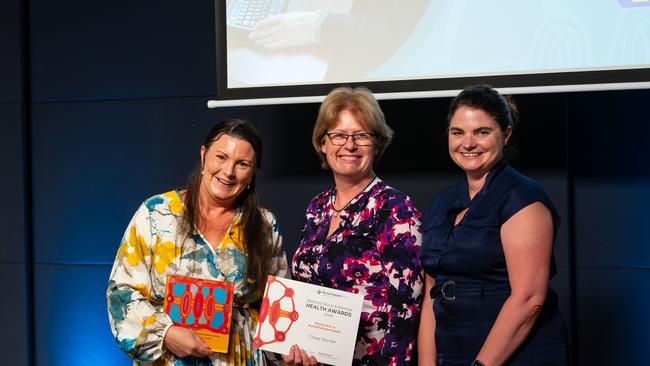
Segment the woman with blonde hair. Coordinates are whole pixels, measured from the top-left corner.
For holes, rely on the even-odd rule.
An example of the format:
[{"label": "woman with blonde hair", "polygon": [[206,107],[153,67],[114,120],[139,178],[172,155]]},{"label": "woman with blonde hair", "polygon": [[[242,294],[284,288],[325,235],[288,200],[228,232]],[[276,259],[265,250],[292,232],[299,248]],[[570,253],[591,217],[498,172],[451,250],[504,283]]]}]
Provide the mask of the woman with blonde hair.
[{"label": "woman with blonde hair", "polygon": [[[354,356],[353,365],[400,365],[409,364],[414,355],[417,323],[422,295],[423,272],[418,259],[421,237],[419,229],[420,215],[408,196],[387,184],[375,174],[373,167],[391,141],[393,132],[387,124],[377,101],[368,89],[362,88],[339,87],[331,91],[321,105],[311,140],[325,168],[332,170],[334,186],[318,194],[307,207],[306,221],[299,246],[293,258],[292,269],[294,278],[306,282],[363,295],[364,299]],[[308,355],[297,345],[284,360],[290,363],[313,365],[317,361],[312,355]]]}]

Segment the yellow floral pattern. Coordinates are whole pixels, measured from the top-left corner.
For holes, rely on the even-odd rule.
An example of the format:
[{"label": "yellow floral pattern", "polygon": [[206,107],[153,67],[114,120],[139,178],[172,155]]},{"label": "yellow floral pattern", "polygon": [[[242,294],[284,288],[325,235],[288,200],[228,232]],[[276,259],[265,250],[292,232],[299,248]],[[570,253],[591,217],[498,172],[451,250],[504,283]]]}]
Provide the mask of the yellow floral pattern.
[{"label": "yellow floral pattern", "polygon": [[142,325],[145,327],[149,326],[155,323],[156,319],[156,317],[155,315],[151,315],[144,320]]},{"label": "yellow floral pattern", "polygon": [[169,208],[172,213],[172,214],[177,215],[183,212],[184,206],[180,196],[179,195],[177,191],[170,191],[165,193],[164,192],[163,196],[169,198]]},{"label": "yellow floral pattern", "polygon": [[[180,253],[177,249],[175,244],[169,241],[160,244],[156,243],[153,247],[153,265],[157,273],[161,274],[165,272],[170,263],[173,263],[176,258]],[[157,235],[157,242],[160,241],[160,237]]]},{"label": "yellow floral pattern", "polygon": [[147,249],[144,239],[141,235],[137,235],[135,227],[131,227],[129,232],[128,239],[123,241],[118,251],[118,257],[125,257],[128,262],[130,266],[135,266],[144,260],[144,253]]},{"label": "yellow floral pattern", "polygon": [[222,241],[218,247],[220,251],[229,247],[232,247],[243,253],[245,249],[241,240],[242,236],[242,228],[241,224],[238,220],[234,222],[229,231],[224,237]]},{"label": "yellow floral pattern", "polygon": [[151,299],[151,295],[149,290],[145,284],[143,283],[138,283],[133,286],[134,289],[141,293],[143,297],[147,299]]}]

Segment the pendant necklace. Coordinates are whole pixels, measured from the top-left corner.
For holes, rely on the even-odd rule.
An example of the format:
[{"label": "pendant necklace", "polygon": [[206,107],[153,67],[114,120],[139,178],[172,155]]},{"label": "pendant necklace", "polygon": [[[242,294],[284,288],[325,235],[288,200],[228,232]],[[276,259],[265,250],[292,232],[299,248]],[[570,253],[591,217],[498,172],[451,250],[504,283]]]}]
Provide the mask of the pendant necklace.
[{"label": "pendant necklace", "polygon": [[374,175],[372,178],[366,186],[358,193],[351,199],[340,209],[336,209],[335,205],[336,195],[332,195],[332,201],[331,203],[333,211],[333,216],[334,218],[338,217],[340,213],[348,207],[352,201],[369,187],[374,181],[376,177]]}]

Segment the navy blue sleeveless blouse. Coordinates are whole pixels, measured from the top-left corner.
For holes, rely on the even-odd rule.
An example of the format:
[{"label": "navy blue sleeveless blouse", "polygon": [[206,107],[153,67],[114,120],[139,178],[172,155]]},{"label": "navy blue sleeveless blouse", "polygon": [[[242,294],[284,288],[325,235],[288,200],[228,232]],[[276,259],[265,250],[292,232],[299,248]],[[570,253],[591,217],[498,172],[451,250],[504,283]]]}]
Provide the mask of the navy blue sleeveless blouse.
[{"label": "navy blue sleeveless blouse", "polygon": [[[469,365],[478,353],[510,291],[507,269],[500,234],[501,226],[518,211],[535,202],[543,202],[552,213],[555,237],[560,220],[554,205],[538,183],[524,176],[502,161],[490,171],[482,188],[470,201],[467,180],[463,181],[444,190],[435,197],[422,223],[423,237],[420,259],[426,273],[435,278],[436,284],[429,295],[434,301],[434,312],[436,319],[436,345],[438,365]],[[557,309],[557,296],[550,289],[542,312],[528,338],[506,365],[567,364],[567,341],[564,323]],[[458,224],[454,226],[455,217],[466,207],[467,212]],[[550,278],[556,274],[555,260],[551,258]]]}]

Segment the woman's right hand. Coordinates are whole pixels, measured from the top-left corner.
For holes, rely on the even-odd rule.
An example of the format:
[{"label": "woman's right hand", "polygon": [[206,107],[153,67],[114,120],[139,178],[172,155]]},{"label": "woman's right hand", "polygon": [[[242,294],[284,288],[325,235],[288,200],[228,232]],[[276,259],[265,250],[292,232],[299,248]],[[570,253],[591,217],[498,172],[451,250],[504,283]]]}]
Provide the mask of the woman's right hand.
[{"label": "woman's right hand", "polygon": [[290,350],[288,355],[282,355],[283,360],[290,365],[299,365],[314,366],[318,364],[317,359],[313,356],[309,356],[304,350],[300,349],[297,345],[293,345]]},{"label": "woman's right hand", "polygon": [[212,351],[203,340],[191,330],[178,326],[173,326],[168,329],[164,339],[164,346],[175,355],[179,357],[195,356],[198,357],[206,357],[210,355]]},{"label": "woman's right hand", "polygon": [[314,40],[313,38],[314,26],[316,28],[320,12],[313,11],[309,12],[292,12],[281,14],[271,16],[258,22],[255,28],[249,35],[249,39],[253,40],[257,44],[271,50],[276,50],[285,48],[305,46],[313,44]]}]

